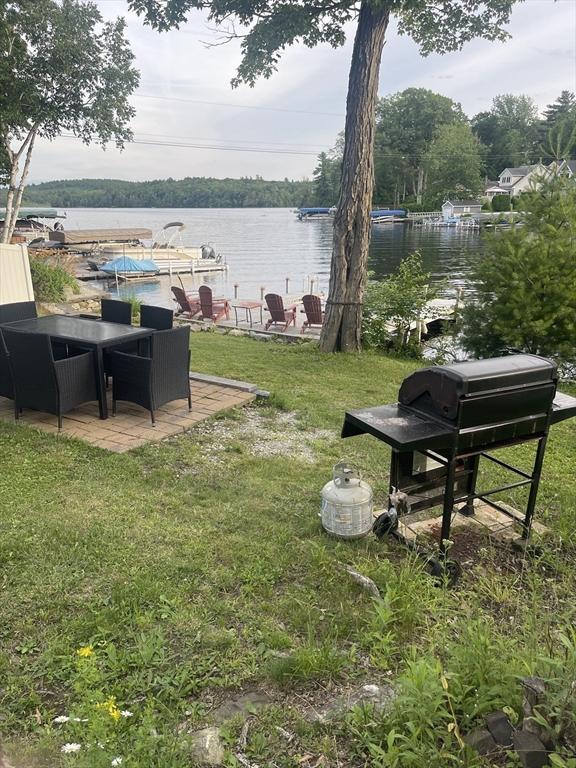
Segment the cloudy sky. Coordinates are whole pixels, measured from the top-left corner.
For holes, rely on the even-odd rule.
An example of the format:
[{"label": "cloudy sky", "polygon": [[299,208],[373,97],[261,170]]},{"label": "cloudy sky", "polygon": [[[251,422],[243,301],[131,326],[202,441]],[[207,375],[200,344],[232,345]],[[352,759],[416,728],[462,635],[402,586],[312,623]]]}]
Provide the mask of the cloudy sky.
[{"label": "cloudy sky", "polygon": [[[177,31],[160,34],[144,26],[137,16],[128,13],[125,0],[96,0],[104,17],[127,16],[128,34],[142,78],[139,89],[132,99],[137,111],[132,127],[137,141],[122,152],[83,146],[78,140],[61,137],[52,142],[38,142],[30,173],[30,182],[67,178],[116,178],[134,180],[189,176],[299,178],[311,175],[317,153],[330,148],[342,127],[353,30],[348,43],[342,49],[293,47],[286,53],[275,76],[252,87],[229,88],[240,56],[237,43],[210,47],[205,42],[218,39],[199,13],[190,16],[188,24]],[[394,23],[389,28],[380,74],[380,95],[386,96],[409,87],[425,87],[457,100],[469,116],[489,108],[493,97],[500,93],[529,94],[542,109],[565,89],[576,91],[576,0],[526,0],[515,8],[509,30],[513,38],[505,43],[471,42],[459,53],[421,58],[414,43],[397,35]]]}]

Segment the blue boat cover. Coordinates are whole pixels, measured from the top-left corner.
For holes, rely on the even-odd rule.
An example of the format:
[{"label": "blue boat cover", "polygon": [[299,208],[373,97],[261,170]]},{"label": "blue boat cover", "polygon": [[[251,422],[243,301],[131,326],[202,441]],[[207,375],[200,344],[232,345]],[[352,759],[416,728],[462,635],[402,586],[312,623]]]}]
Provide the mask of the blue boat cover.
[{"label": "blue boat cover", "polygon": [[402,209],[379,209],[377,210],[373,210],[371,213],[372,218],[380,218],[389,216],[400,217],[406,217],[406,210]]},{"label": "blue boat cover", "polygon": [[112,274],[121,273],[159,273],[159,267],[151,260],[136,260],[126,256],[121,256],[107,263],[100,267],[101,271]]}]

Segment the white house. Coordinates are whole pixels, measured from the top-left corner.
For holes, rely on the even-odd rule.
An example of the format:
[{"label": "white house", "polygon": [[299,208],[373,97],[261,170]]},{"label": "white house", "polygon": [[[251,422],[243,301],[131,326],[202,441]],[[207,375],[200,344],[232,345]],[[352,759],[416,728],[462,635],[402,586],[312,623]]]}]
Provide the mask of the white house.
[{"label": "white house", "polygon": [[481,214],[482,203],[476,200],[457,200],[451,201],[447,200],[442,206],[443,219],[462,216],[473,216]]},{"label": "white house", "polygon": [[547,173],[546,167],[541,162],[537,164],[506,168],[502,171],[499,177],[498,188],[512,197],[514,197],[527,190],[536,188],[538,184],[538,179]]}]

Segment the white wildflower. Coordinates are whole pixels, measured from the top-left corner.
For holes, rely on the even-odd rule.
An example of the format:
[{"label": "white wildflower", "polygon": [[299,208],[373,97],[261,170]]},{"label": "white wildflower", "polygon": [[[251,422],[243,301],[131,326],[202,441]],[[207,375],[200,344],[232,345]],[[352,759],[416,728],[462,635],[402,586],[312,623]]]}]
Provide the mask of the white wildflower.
[{"label": "white wildflower", "polygon": [[81,748],[81,744],[77,743],[65,743],[61,748],[61,752],[66,753],[74,753],[78,752]]},{"label": "white wildflower", "polygon": [[121,765],[123,761],[122,762],[122,757],[116,757],[112,760],[111,765],[114,768]]},{"label": "white wildflower", "polygon": [[70,719],[74,722],[88,722],[88,718],[81,718],[75,717]]},{"label": "white wildflower", "polygon": [[62,715],[54,718],[53,721],[54,723],[61,724],[68,722],[70,719],[68,716]]},{"label": "white wildflower", "polygon": [[127,710],[122,710],[120,713],[122,717],[127,718],[132,717],[133,715],[133,713],[131,711]]}]

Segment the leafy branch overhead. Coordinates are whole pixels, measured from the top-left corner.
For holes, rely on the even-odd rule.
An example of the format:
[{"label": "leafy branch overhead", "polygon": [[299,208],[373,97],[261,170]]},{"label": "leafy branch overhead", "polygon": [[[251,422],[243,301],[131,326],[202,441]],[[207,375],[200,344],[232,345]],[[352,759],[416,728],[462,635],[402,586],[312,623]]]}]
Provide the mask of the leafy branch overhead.
[{"label": "leafy branch overhead", "polygon": [[399,34],[410,36],[419,46],[422,55],[458,50],[467,42],[477,37],[503,41],[509,36],[505,28],[516,0],[438,0],[432,3],[427,0],[374,0],[363,3],[346,0],[317,0],[310,2],[303,0],[277,0],[273,2],[240,0],[129,0],[129,8],[144,16],[146,22],[161,31],[177,28],[186,21],[192,10],[207,10],[209,22],[221,27],[237,22],[243,29],[241,34],[230,35],[241,37],[242,57],[233,86],[245,83],[253,86],[259,77],[269,78],[276,69],[285,48],[299,42],[310,48],[324,42],[335,48],[343,45],[346,38],[346,24],[357,18],[361,5],[367,5],[388,10],[398,21]]}]

